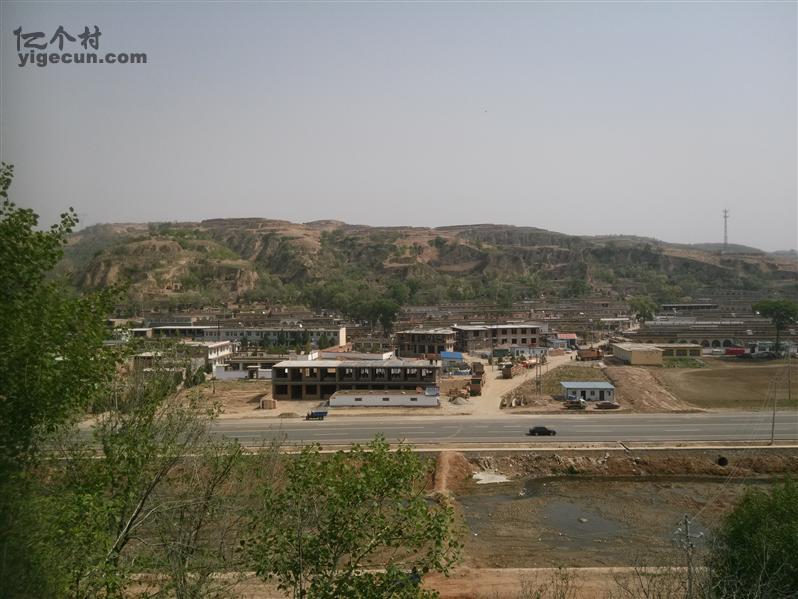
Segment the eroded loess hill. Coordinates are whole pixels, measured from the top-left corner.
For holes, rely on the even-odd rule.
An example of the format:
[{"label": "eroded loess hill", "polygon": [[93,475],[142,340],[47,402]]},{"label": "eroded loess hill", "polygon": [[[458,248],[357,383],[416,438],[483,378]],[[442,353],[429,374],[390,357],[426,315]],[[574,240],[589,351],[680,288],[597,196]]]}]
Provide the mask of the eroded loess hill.
[{"label": "eroded loess hill", "polygon": [[535,228],[487,224],[433,228],[405,227],[371,227],[324,220],[301,224],[284,221],[252,218],[208,220],[196,223],[131,224],[96,225],[73,235],[60,270],[70,273],[77,288],[90,289],[127,282],[131,301],[199,305],[239,299],[274,301],[302,301],[318,307],[340,307],[382,299],[402,305],[476,299],[508,303],[514,300],[556,295],[577,296],[593,292],[622,296],[644,292],[664,302],[688,299],[697,287],[740,288],[795,292],[798,263],[794,256],[768,254],[745,248],[739,253],[724,254],[698,246],[673,245],[649,239],[629,237],[577,237]]}]

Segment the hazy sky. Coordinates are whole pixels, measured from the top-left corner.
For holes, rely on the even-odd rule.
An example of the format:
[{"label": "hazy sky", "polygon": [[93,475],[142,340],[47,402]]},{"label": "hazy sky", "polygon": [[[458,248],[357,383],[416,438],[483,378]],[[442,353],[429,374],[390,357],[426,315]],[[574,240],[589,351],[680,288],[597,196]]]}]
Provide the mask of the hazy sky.
[{"label": "hazy sky", "polygon": [[[190,3],[3,3],[0,9],[0,127],[2,160],[17,165],[12,200],[37,210],[48,224],[68,205],[74,206],[87,223],[174,220],[251,216],[303,221],[334,219],[361,224],[430,226],[487,222],[534,226],[575,234],[635,234],[682,242],[722,241],[722,208],[730,208],[729,240],[773,250],[797,247],[797,3]],[[99,26],[99,52],[147,52],[148,64],[18,66],[15,29],[44,32],[48,42],[60,24],[72,35]],[[63,50],[83,51],[78,41]]]}]

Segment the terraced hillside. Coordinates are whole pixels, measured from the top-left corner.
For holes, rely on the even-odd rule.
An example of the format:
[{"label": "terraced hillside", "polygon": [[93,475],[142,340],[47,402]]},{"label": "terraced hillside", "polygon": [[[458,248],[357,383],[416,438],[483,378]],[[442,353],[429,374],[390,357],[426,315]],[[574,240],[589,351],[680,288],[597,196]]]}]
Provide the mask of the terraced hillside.
[{"label": "terraced hillside", "polygon": [[73,235],[61,267],[81,290],[125,282],[131,303],[198,305],[230,300],[301,301],[317,307],[342,307],[381,299],[403,305],[475,299],[503,302],[543,296],[577,296],[593,293],[620,296],[645,293],[661,301],[688,300],[699,286],[797,293],[798,260],[791,254],[769,254],[742,246],[725,255],[711,246],[676,245],[638,237],[577,237],[535,228],[485,224],[434,228],[358,226],[335,221],[318,221],[301,224],[256,218],[208,220],[194,223],[117,224],[92,226]]}]

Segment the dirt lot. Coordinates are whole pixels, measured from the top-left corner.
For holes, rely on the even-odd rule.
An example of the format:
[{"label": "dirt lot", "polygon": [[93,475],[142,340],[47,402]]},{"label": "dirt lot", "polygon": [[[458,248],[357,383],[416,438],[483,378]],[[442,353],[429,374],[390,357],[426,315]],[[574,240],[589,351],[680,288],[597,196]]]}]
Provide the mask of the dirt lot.
[{"label": "dirt lot", "polygon": [[[566,364],[548,372],[542,379],[541,393],[538,393],[535,381],[528,381],[508,394],[507,398],[522,404],[519,410],[540,412],[549,411],[565,411],[564,405],[559,401],[553,399],[562,395],[560,383],[564,381],[600,381],[611,382],[616,388],[616,398],[622,407],[617,411],[642,413],[661,412],[676,412],[697,411],[697,408],[681,400],[663,386],[659,380],[652,375],[652,369],[629,366],[604,366],[600,361],[584,364]],[[595,409],[591,404],[587,410]]]},{"label": "dirt lot", "polygon": [[[605,373],[616,388],[616,397],[620,404],[631,411],[643,413],[656,412],[676,412],[697,411],[695,407],[684,401],[667,389],[654,374],[654,369],[630,366],[610,366],[605,369]],[[671,372],[679,369],[657,369]]]},{"label": "dirt lot", "polygon": [[707,534],[734,505],[749,484],[765,485],[769,483],[733,479],[735,481],[661,478],[651,479],[601,478],[589,479],[573,478],[516,481],[483,487],[457,498],[468,533],[465,543],[465,565],[484,567],[584,567],[628,565],[636,558],[645,556],[652,563],[668,563],[673,557],[673,534],[684,514],[699,515],[691,522],[695,532]]},{"label": "dirt lot", "polygon": [[[707,367],[698,369],[648,369],[656,380],[680,400],[701,408],[724,408],[756,410],[772,406],[772,398],[774,391],[779,406],[783,408],[798,407],[798,365],[794,362],[791,367],[793,386],[792,401],[787,402],[786,366],[783,362],[766,364],[745,362],[741,360],[731,361],[706,358]],[[771,387],[775,380],[775,390]]]},{"label": "dirt lot", "polygon": [[224,407],[222,417],[229,416],[239,417],[249,414],[262,414],[267,411],[259,409],[260,399],[264,397],[271,397],[271,382],[260,380],[243,380],[241,381],[219,381],[205,383],[200,388],[213,401],[217,401]]},{"label": "dirt lot", "polygon": [[774,393],[781,408],[798,407],[798,364],[793,362],[791,369],[794,388],[791,401],[787,401],[787,385],[786,366],[784,362],[762,363],[706,357],[702,368],[673,368],[606,365],[601,363],[577,364],[567,363],[548,372],[543,378],[542,393],[538,393],[535,382],[528,381],[509,393],[507,397],[524,404],[514,410],[541,412],[564,411],[562,404],[552,398],[560,394],[559,382],[583,380],[610,381],[616,388],[616,397],[621,406],[620,412],[652,413],[661,412],[688,412],[727,408],[732,409],[755,410],[770,407]]},{"label": "dirt lot", "polygon": [[[470,460],[474,469],[509,475],[512,481],[482,485],[463,479],[455,496],[467,532],[464,566],[487,568],[584,567],[628,566],[638,558],[661,564],[674,563],[673,534],[685,514],[691,515],[694,532],[708,535],[749,486],[767,487],[775,480],[798,469],[798,450],[767,451],[742,449],[724,452],[728,465],[718,466],[718,452],[708,450],[619,452],[566,452],[546,455],[529,452],[507,455],[484,456]],[[449,473],[449,483],[453,484],[460,467]],[[459,460],[453,456],[447,462],[456,464]]]}]

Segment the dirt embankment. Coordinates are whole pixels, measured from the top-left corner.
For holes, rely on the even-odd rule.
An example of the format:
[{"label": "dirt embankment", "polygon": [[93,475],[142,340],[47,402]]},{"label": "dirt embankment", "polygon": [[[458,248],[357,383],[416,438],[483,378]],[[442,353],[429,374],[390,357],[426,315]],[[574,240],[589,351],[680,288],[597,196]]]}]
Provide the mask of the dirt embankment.
[{"label": "dirt embankment", "polygon": [[688,403],[681,400],[662,385],[649,369],[639,367],[621,366],[608,366],[603,370],[612,383],[616,388],[616,400],[625,408],[637,413],[668,412],[678,412],[701,411]]},{"label": "dirt embankment", "polygon": [[434,492],[444,494],[460,490],[471,480],[474,468],[467,458],[461,452],[443,451],[438,454],[435,470],[433,476],[433,488]]},{"label": "dirt embankment", "polygon": [[703,450],[608,452],[588,452],[538,453],[488,455],[471,459],[476,469],[497,472],[513,477],[542,477],[567,475],[614,476],[661,476],[698,475],[748,477],[763,475],[779,475],[798,472],[798,450],[784,449],[764,450],[760,448],[755,451],[743,449],[735,450]]}]

